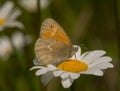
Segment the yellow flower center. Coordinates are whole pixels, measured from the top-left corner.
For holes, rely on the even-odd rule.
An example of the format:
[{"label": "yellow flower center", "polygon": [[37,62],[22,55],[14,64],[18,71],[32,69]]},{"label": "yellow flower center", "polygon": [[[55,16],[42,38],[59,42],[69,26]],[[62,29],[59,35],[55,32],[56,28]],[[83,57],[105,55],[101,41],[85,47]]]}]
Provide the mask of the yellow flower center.
[{"label": "yellow flower center", "polygon": [[0,19],[0,25],[4,25],[5,24],[5,20],[4,19]]},{"label": "yellow flower center", "polygon": [[87,70],[88,69],[88,65],[85,63],[81,61],[75,60],[69,60],[65,61],[58,65],[57,68],[58,68],[64,71],[77,73],[83,71]]}]

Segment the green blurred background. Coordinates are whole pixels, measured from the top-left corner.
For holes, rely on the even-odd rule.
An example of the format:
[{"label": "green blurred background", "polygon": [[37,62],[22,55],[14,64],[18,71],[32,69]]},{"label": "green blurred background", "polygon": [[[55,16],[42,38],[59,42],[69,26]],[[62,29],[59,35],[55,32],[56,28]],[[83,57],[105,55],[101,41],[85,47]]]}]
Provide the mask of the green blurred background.
[{"label": "green blurred background", "polygon": [[[112,57],[113,61],[111,62],[114,64],[114,68],[105,70],[105,72],[104,76],[100,77],[89,75],[81,75],[81,77],[75,81],[74,86],[74,91],[120,91],[120,59],[120,5],[120,1],[118,0],[51,0],[49,6],[47,6],[44,10],[40,9],[39,8],[37,12],[30,12],[26,10],[20,5],[19,6],[18,0],[10,0],[14,2],[15,2],[15,6],[19,8],[22,12],[21,16],[17,19],[20,21],[24,24],[25,28],[24,30],[20,30],[24,35],[28,34],[32,36],[33,40],[31,44],[25,46],[23,50],[21,51],[16,50],[16,48],[13,48],[14,51],[12,55],[6,60],[4,60],[0,58],[0,91],[73,91],[73,88],[65,89],[61,86],[60,79],[56,78],[54,79],[45,87],[41,84],[40,79],[40,78],[34,75],[35,71],[29,71],[29,69],[33,66],[33,62],[31,61],[35,58],[34,49],[34,45],[39,35],[40,29],[41,21],[48,17],[51,17],[57,21],[64,29],[69,36],[73,44],[77,44],[81,46],[82,47],[82,51],[95,50],[99,49],[107,51],[107,55],[111,57]],[[9,36],[18,29],[14,28],[10,30],[9,29],[5,29],[6,33],[1,32],[0,36],[4,36],[5,35]],[[3,5],[7,0],[0,0],[1,5]]]}]

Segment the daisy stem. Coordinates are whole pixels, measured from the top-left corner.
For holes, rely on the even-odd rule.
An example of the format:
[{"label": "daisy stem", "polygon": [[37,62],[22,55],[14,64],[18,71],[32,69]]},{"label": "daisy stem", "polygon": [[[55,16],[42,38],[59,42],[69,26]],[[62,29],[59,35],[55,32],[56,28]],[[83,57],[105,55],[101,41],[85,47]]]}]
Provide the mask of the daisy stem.
[{"label": "daisy stem", "polygon": [[[5,31],[3,31],[3,34],[8,36],[9,39],[12,46],[13,51],[18,59],[18,61],[19,61],[21,66],[23,67],[21,68],[27,67],[25,66],[25,62],[24,58],[18,51],[14,45],[12,39],[11,38],[11,34],[9,34]],[[9,29],[10,32],[12,29]]]},{"label": "daisy stem", "polygon": [[40,0],[37,0],[37,4],[38,14],[38,29],[40,29],[41,16],[41,12],[40,5]]},{"label": "daisy stem", "polygon": [[[119,13],[118,8],[119,10],[118,1],[119,0],[113,0],[114,6],[114,13],[116,26],[116,32],[118,45],[118,56],[120,62],[120,23],[119,19],[120,21]],[[119,82],[116,83],[119,84]],[[117,85],[117,87],[118,87],[118,86]]]},{"label": "daisy stem", "polygon": [[[33,91],[35,90],[35,85],[34,87],[35,82],[33,81],[32,76],[27,73],[29,72],[24,69],[28,69],[26,64],[26,60],[24,56],[20,53],[14,45],[12,39],[11,38],[11,34],[10,34],[5,31],[3,31],[3,34],[8,36],[9,39],[13,49],[13,51],[15,54],[18,60],[22,70],[23,70],[24,76],[25,74],[26,80],[27,80],[29,85],[32,90]],[[11,29],[8,30],[11,31]]]},{"label": "daisy stem", "polygon": [[119,61],[120,59],[120,38],[119,40],[120,34],[120,25],[119,27],[120,23],[119,18],[120,20],[119,16],[118,11],[119,6],[118,8],[118,0],[113,0],[114,6],[114,12],[115,18],[116,28],[116,32],[118,44],[118,48],[119,52],[118,50],[119,55],[118,53],[119,57]]}]

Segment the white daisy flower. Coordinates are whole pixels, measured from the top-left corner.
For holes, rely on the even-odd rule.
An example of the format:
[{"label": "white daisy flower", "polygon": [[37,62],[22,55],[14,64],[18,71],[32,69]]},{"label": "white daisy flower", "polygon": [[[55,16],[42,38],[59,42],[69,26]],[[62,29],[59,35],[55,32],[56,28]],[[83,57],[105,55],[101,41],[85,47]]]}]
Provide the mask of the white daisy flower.
[{"label": "white daisy flower", "polygon": [[29,35],[22,35],[24,34],[18,31],[14,32],[12,35],[12,39],[13,45],[14,45],[16,49],[20,50],[24,48],[25,45],[26,47],[26,44],[30,44],[32,41],[32,37]]},{"label": "white daisy flower", "polygon": [[0,6],[0,30],[1,32],[4,28],[9,27],[17,27],[21,29],[23,28],[23,26],[21,22],[17,21],[16,22],[16,18],[21,14],[21,11],[17,9],[13,9],[14,5],[14,3],[10,1],[6,2],[1,8]]},{"label": "white daisy flower", "polygon": [[[111,57],[107,56],[105,56],[103,55],[107,53],[106,52],[102,50],[97,50],[86,52],[82,54],[81,55],[81,50],[79,46],[73,45],[76,47],[78,47],[78,51],[76,52],[74,56],[69,59],[65,61],[64,61],[58,65],[56,66],[55,66],[51,64],[50,64],[46,66],[41,66],[37,65],[31,68],[30,70],[37,69],[38,69],[35,74],[37,76],[41,76],[42,74],[42,81],[42,82],[46,84],[51,78],[52,77],[50,76],[58,77],[62,78],[61,79],[62,86],[65,88],[69,88],[71,86],[75,79],[79,78],[81,74],[90,74],[98,76],[103,76],[103,74],[104,74],[102,70],[105,69],[109,68],[113,68],[113,64],[110,63],[111,59],[112,61]],[[51,75],[52,76],[49,75],[48,74],[49,72],[53,73]],[[47,75],[46,77],[44,77],[43,76],[45,76],[46,73]]]},{"label": "white daisy flower", "polygon": [[24,36],[21,32],[17,31],[18,32],[14,32],[12,35],[11,40],[10,42],[10,39],[6,36],[4,36],[0,37],[0,58],[4,59],[5,60],[6,60],[10,57],[13,52],[13,48],[11,44],[11,41],[12,41],[15,48],[21,51],[26,45],[31,43],[32,41],[32,37],[30,35],[26,35]]},{"label": "white daisy flower", "polygon": [[[31,12],[36,12],[37,10],[37,6],[38,8],[37,3],[38,0],[19,0],[20,5],[25,9]],[[50,0],[40,0],[40,6],[41,10],[43,10],[48,7],[49,3],[50,5]]]},{"label": "white daisy flower", "polygon": [[2,37],[0,39],[0,58],[5,59],[5,60],[9,58],[13,51],[12,52],[12,48],[9,38],[6,36]]}]

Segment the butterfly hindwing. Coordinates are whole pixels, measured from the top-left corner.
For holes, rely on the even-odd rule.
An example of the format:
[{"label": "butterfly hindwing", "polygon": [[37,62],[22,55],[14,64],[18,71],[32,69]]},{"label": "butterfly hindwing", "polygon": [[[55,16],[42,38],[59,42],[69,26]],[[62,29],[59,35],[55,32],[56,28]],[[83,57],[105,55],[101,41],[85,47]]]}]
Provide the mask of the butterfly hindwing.
[{"label": "butterfly hindwing", "polygon": [[42,64],[54,63],[62,61],[69,57],[71,52],[71,48],[68,48],[70,47],[66,45],[66,44],[59,41],[57,41],[50,39],[39,38],[36,43],[35,46],[35,52],[36,56]]}]

